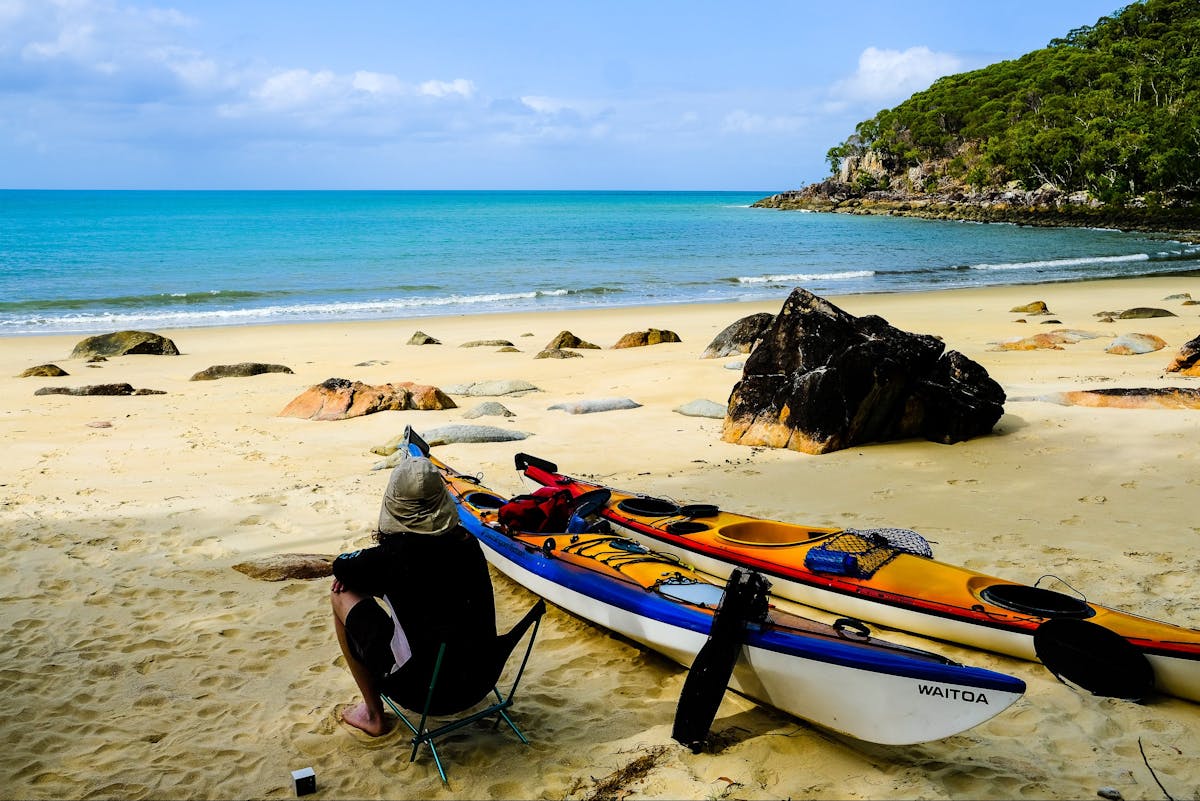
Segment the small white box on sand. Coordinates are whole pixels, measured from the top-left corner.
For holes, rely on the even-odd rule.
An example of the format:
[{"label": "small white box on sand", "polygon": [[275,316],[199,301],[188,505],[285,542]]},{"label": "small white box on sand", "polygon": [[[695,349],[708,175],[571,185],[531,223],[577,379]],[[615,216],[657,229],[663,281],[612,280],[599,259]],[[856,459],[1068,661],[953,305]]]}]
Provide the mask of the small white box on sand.
[{"label": "small white box on sand", "polygon": [[307,767],[299,770],[292,771],[292,776],[295,786],[297,796],[302,796],[316,792],[315,770],[311,767]]}]

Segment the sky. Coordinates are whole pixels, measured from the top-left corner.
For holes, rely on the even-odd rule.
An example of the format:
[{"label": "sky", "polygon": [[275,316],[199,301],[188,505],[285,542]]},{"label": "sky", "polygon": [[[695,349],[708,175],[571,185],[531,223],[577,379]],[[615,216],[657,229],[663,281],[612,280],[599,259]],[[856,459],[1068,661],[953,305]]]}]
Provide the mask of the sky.
[{"label": "sky", "polygon": [[497,0],[493,2],[366,0],[0,0],[0,189],[582,189],[783,191],[824,179],[830,173],[825,153],[853,133],[855,124],[901,102],[939,78],[1019,56],[1123,7],[1119,0],[886,0],[858,0],[847,6],[822,0]]}]

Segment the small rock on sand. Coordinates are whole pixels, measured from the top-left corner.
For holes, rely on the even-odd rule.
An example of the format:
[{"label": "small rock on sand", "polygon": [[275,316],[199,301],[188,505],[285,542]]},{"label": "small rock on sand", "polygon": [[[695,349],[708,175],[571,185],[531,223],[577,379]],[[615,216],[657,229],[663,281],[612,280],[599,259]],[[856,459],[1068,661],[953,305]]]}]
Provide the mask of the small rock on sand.
[{"label": "small rock on sand", "polygon": [[512,412],[501,403],[493,401],[486,401],[465,412],[463,416],[466,419],[472,419],[484,416],[493,416],[512,417],[516,415]]},{"label": "small rock on sand", "polygon": [[724,419],[728,405],[705,399],[696,399],[675,408],[674,411],[685,416],[700,417],[719,419]]},{"label": "small rock on sand", "polygon": [[312,579],[326,577],[332,575],[333,556],[314,554],[273,554],[233,565],[233,569],[255,579],[267,581],[280,581],[290,579]]},{"label": "small rock on sand", "polygon": [[497,396],[512,395],[517,396],[532,392],[540,391],[536,386],[527,381],[519,379],[500,379],[496,380],[485,381],[454,385],[446,387],[444,391],[450,394],[476,397],[483,396]]},{"label": "small rock on sand", "polygon": [[599,398],[565,402],[549,406],[547,410],[561,410],[570,414],[584,414],[614,410],[640,408],[640,404],[628,398]]},{"label": "small rock on sand", "polygon": [[1152,334],[1131,333],[1119,336],[1105,349],[1107,353],[1118,355],[1135,355],[1153,352],[1160,350],[1166,346],[1166,342],[1162,338]]},{"label": "small rock on sand", "polygon": [[[421,438],[430,446],[459,443],[474,443],[520,441],[531,435],[527,432],[490,426],[455,424],[451,424],[433,428],[420,432]],[[405,437],[401,434],[393,438],[383,445],[372,448],[371,452],[388,457],[384,460],[373,465],[372,471],[394,467],[402,457],[399,449]]]}]

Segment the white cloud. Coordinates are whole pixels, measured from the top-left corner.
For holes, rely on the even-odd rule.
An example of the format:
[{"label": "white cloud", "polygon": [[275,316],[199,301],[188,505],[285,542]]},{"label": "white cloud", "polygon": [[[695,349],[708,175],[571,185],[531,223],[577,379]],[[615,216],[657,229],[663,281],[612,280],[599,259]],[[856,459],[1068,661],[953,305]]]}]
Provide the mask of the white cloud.
[{"label": "white cloud", "polygon": [[166,9],[152,8],[143,12],[147,19],[158,25],[180,28],[193,27],[196,21],[175,9]]},{"label": "white cloud", "polygon": [[218,64],[213,60],[191,53],[165,51],[160,55],[162,63],[186,85],[194,88],[201,89],[218,86],[230,83],[230,77],[224,74]]},{"label": "white cloud", "polygon": [[50,60],[61,57],[76,58],[83,58],[93,47],[94,26],[86,23],[76,22],[62,26],[51,40],[29,42],[22,50],[22,55],[25,59],[33,61],[42,60]]},{"label": "white cloud", "polygon": [[428,80],[419,85],[419,92],[424,95],[436,97],[444,97],[452,95],[457,95],[468,99],[475,93],[475,85],[469,80],[459,78],[452,81]]},{"label": "white cloud", "polygon": [[738,109],[726,115],[722,122],[722,131],[726,133],[761,134],[788,134],[797,132],[805,126],[805,119],[801,117],[788,115],[767,115],[751,113],[744,110]]},{"label": "white cloud", "polygon": [[237,64],[215,58],[188,45],[182,31],[194,25],[193,20],[172,8],[137,5],[121,0],[0,0],[0,75],[9,74],[8,89],[24,90],[44,101],[110,100],[116,104],[188,104],[195,111],[226,119],[277,114],[291,118],[306,115],[322,127],[337,127],[339,115],[353,115],[358,122],[363,112],[394,109],[396,101],[407,98],[414,103],[423,98],[434,101],[472,98],[478,89],[470,79],[406,81],[394,74],[364,69],[340,72],[303,65],[283,66]]},{"label": "white cloud", "polygon": [[639,119],[618,118],[621,112],[610,104],[588,99],[568,99],[539,95],[525,95],[515,99],[494,101],[487,106],[486,115],[479,119],[479,133],[506,147],[521,147],[531,143],[564,144],[585,141],[610,140],[629,132],[629,126],[639,126]]},{"label": "white cloud", "polygon": [[228,89],[230,79],[221,75],[221,66],[194,49],[183,46],[179,32],[193,24],[189,18],[173,10],[153,9],[96,0],[37,0],[25,3],[0,0],[0,75],[8,77],[8,89],[27,92],[31,100],[77,103],[80,98],[101,103],[129,104],[174,102],[190,92]]},{"label": "white cloud", "polygon": [[242,96],[219,107],[219,113],[226,117],[245,117],[257,115],[283,114],[293,117],[307,117],[315,127],[336,128],[342,117],[353,117],[356,125],[361,125],[364,113],[381,115],[382,130],[389,130],[386,117],[402,114],[406,98],[410,109],[422,98],[444,99],[469,98],[475,93],[474,83],[465,79],[446,81],[431,80],[417,85],[406,83],[394,74],[363,70],[347,74],[324,70],[313,71],[301,68],[277,71],[257,79],[251,88],[237,94]]},{"label": "white cloud", "polygon": [[611,104],[593,99],[576,98],[568,99],[539,95],[524,95],[519,98],[521,106],[540,115],[553,116],[582,120],[586,119],[590,120],[605,116],[611,113],[612,109]]},{"label": "white cloud", "polygon": [[14,49],[11,37],[23,39],[19,51],[24,60],[32,62],[69,62],[110,73],[119,71],[123,66],[141,61],[151,51],[172,39],[178,29],[189,27],[194,23],[189,17],[173,9],[143,8],[93,0],[47,0],[25,3],[11,1],[0,4],[0,17],[5,23],[0,32],[0,52]]},{"label": "white cloud", "polygon": [[265,108],[271,110],[284,110],[311,106],[335,94],[335,75],[330,71],[326,70],[311,72],[305,69],[291,69],[271,75],[257,88],[251,91],[251,96],[260,101]]},{"label": "white cloud", "polygon": [[403,93],[404,85],[395,75],[361,70],[354,73],[351,84],[354,89],[373,95],[397,95]]},{"label": "white cloud", "polygon": [[[547,154],[567,154],[594,145],[608,152],[698,153],[755,135],[764,148],[799,132],[809,135],[811,98],[748,86],[718,91],[625,87],[619,91],[572,89],[570,84],[510,86],[498,97],[462,74],[452,61],[415,76],[388,72],[389,63],[350,63],[322,64],[311,51],[283,64],[226,44],[220,51],[199,45],[190,19],[166,7],[172,0],[0,0],[0,161],[13,161],[38,149],[60,154],[77,153],[80,163],[106,163],[102,153],[132,154],[136,158],[191,169],[193,152],[213,153],[214,163],[252,152],[251,162],[272,162],[259,154],[336,153],[394,150],[424,167],[455,151],[484,153],[492,146],[534,165]],[[488,76],[494,86],[503,83],[504,75]],[[204,4],[187,4],[201,14]]]},{"label": "white cloud", "polygon": [[527,95],[520,98],[521,103],[526,107],[540,114],[556,114],[570,107],[565,102],[554,98],[541,96]]},{"label": "white cloud", "polygon": [[924,45],[901,51],[869,47],[860,54],[857,72],[847,79],[839,82],[832,88],[834,95],[846,100],[887,103],[900,100],[929,86],[938,78],[961,71],[963,67],[963,60],[952,54],[934,52]]}]

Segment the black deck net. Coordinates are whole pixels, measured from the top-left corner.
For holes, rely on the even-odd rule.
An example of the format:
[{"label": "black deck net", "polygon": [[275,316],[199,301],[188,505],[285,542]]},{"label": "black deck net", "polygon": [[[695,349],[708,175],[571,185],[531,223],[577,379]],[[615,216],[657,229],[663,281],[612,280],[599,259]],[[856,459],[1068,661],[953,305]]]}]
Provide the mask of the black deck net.
[{"label": "black deck net", "polygon": [[835,573],[863,578],[869,578],[899,554],[904,553],[926,558],[932,558],[932,550],[928,541],[915,531],[897,528],[874,528],[870,529],[846,529],[810,551],[805,561],[807,566],[814,571]]}]

